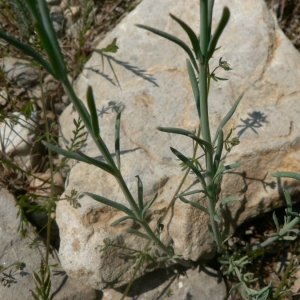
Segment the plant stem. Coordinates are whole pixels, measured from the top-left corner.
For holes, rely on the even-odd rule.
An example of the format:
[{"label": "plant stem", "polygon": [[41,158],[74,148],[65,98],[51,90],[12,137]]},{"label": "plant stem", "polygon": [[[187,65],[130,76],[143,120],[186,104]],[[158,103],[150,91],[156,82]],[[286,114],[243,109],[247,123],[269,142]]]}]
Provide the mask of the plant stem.
[{"label": "plant stem", "polygon": [[[200,107],[201,117],[200,121],[203,139],[205,141],[211,144],[211,140],[209,120],[208,105],[208,83],[207,81],[209,76],[208,71],[208,62],[206,58],[208,43],[209,43],[208,28],[208,20],[207,16],[208,12],[207,0],[200,0],[200,45],[202,53],[204,57],[204,62],[199,64],[199,81],[200,103]],[[219,230],[218,225],[214,218],[215,216],[215,212],[216,194],[215,187],[213,181],[214,174],[215,172],[213,162],[213,152],[206,149],[205,155],[206,159],[206,182],[208,191],[207,202],[208,208],[210,215],[210,222],[214,238],[217,245],[217,250],[220,254],[222,251],[222,246],[221,235]]]}]

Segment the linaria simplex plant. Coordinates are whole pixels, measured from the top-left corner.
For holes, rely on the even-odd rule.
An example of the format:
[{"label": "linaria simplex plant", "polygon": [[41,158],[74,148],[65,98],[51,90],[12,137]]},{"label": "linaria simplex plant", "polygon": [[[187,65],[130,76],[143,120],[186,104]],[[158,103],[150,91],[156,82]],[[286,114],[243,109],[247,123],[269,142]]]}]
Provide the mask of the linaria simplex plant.
[{"label": "linaria simplex plant", "polygon": [[[224,140],[223,128],[234,113],[243,95],[239,97],[220,123],[213,138],[210,132],[210,123],[208,111],[208,98],[211,79],[217,81],[225,79],[215,75],[216,69],[211,72],[208,64],[214,54],[220,37],[229,20],[230,14],[229,9],[225,7],[219,22],[213,33],[212,28],[213,0],[200,0],[200,37],[184,22],[172,15],[173,20],[177,22],[187,34],[190,40],[192,48],[176,37],[154,28],[143,25],[136,26],[150,31],[179,45],[188,54],[187,69],[195,100],[200,126],[196,133],[179,128],[159,127],[161,131],[188,136],[195,142],[194,153],[192,160],[172,147],[171,150],[182,162],[187,168],[196,174],[202,186],[202,189],[176,195],[171,202],[173,206],[176,198],[195,207],[209,215],[210,221],[208,225],[220,257],[220,262],[224,267],[224,275],[234,274],[240,282],[231,289],[241,288],[241,294],[244,299],[269,299],[272,295],[272,283],[258,291],[254,290],[250,287],[253,281],[252,274],[246,273],[246,267],[251,261],[251,256],[259,255],[261,249],[280,239],[290,240],[296,237],[288,235],[292,233],[298,235],[299,231],[292,228],[300,221],[299,214],[293,212],[291,198],[285,190],[287,205],[285,223],[281,229],[275,214],[273,218],[277,232],[268,237],[265,242],[248,245],[242,254],[232,254],[227,251],[226,221],[222,215],[222,209],[229,202],[237,199],[232,195],[225,199],[218,199],[218,187],[220,178],[226,171],[240,166],[242,162],[229,165],[224,165],[222,161],[223,150],[229,151],[234,146],[238,144],[237,138],[230,139],[231,131]],[[89,197],[123,212],[126,215],[111,224],[116,225],[128,219],[132,219],[139,223],[145,232],[138,231],[129,227],[127,231],[154,242],[164,253],[160,260],[169,259],[185,265],[191,264],[174,253],[173,248],[162,243],[155,231],[151,229],[145,218],[147,211],[156,199],[155,197],[145,205],[143,197],[143,185],[138,175],[138,198],[134,199],[127,186],[120,171],[121,162],[120,151],[120,119],[124,106],[120,107],[117,115],[116,124],[115,147],[116,161],[114,160],[101,136],[92,88],[88,86],[87,95],[88,110],[81,100],[77,97],[67,76],[67,69],[63,58],[51,23],[45,1],[26,1],[34,22],[36,31],[39,36],[44,49],[48,56],[48,61],[29,46],[8,35],[0,30],[0,37],[32,57],[63,85],[65,90],[102,155],[105,161],[103,162],[87,156],[80,151],[72,152],[52,145],[48,142],[44,143],[48,148],[70,158],[94,165],[114,176],[129,204],[130,208],[116,202],[92,193],[86,193]],[[187,199],[186,196],[203,193],[207,199],[206,207]],[[205,168],[201,167],[200,163],[196,158],[196,150],[198,146],[202,148],[205,158]],[[230,70],[229,64],[221,58],[218,66],[226,71]],[[283,176],[287,174],[280,173],[273,176]]]}]

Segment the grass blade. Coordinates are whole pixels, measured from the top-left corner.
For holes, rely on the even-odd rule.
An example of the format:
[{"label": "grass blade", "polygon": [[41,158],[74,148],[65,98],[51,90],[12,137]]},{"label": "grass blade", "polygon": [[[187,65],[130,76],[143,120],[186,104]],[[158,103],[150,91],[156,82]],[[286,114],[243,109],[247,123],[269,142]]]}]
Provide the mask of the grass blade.
[{"label": "grass blade", "polygon": [[117,176],[117,170],[105,163],[87,156],[84,154],[80,152],[72,152],[53,145],[48,143],[44,141],[41,142],[48,148],[60,154],[69,158],[84,162],[90,164],[94,165],[109,173],[114,176]]},{"label": "grass blade", "polygon": [[48,72],[55,78],[58,79],[56,75],[56,74],[51,66],[48,61],[47,61],[38,53],[32,48],[29,46],[23,43],[17,39],[6,34],[4,31],[0,30],[0,38],[5,40],[6,41],[11,45],[12,45],[20,50],[25,54],[30,56],[35,60]]},{"label": "grass blade", "polygon": [[213,145],[214,145],[217,139],[220,132],[234,113],[244,94],[242,93],[235,102],[234,104],[228,112],[220,123],[218,127],[214,138]]},{"label": "grass blade", "polygon": [[88,196],[97,201],[104,204],[112,207],[120,211],[122,211],[130,217],[134,219],[136,219],[135,215],[134,214],[130,209],[123,205],[114,201],[108,199],[99,195],[94,194],[89,192],[85,192],[84,194],[88,195]]},{"label": "grass blade", "polygon": [[143,186],[142,181],[141,181],[139,176],[136,176],[138,180],[138,201],[140,210],[142,211],[144,207],[143,198]]},{"label": "grass blade", "polygon": [[215,31],[215,32],[210,40],[208,47],[207,55],[206,58],[206,62],[210,61],[209,60],[212,56],[214,52],[217,45],[219,39],[223,31],[227,24],[230,17],[230,12],[228,8],[226,7],[224,7],[220,22],[219,23]]},{"label": "grass blade", "polygon": [[295,179],[300,180],[300,173],[288,172],[279,172],[271,174],[271,176],[276,177],[280,177],[291,178]]},{"label": "grass blade", "polygon": [[200,105],[200,96],[198,84],[197,79],[195,74],[194,69],[190,61],[187,58],[187,68],[189,77],[193,92],[196,104],[198,114],[199,118],[201,118]]},{"label": "grass blade", "polygon": [[115,125],[115,151],[117,162],[117,166],[120,171],[121,168],[120,151],[120,124],[121,114],[124,109],[124,105],[121,105],[118,111],[118,112]]},{"label": "grass blade", "polygon": [[29,10],[33,18],[34,22],[35,28],[40,38],[42,44],[48,56],[52,67],[58,79],[63,81],[67,79],[67,71],[65,63],[62,55],[60,49],[58,42],[52,23],[50,19],[49,11],[45,2],[46,1],[36,1],[28,0],[26,1]]},{"label": "grass blade", "polygon": [[157,127],[158,130],[164,132],[178,134],[188,136],[192,134],[192,132],[184,129],[172,127]]},{"label": "grass blade", "polygon": [[97,137],[100,135],[100,129],[98,119],[97,111],[93,94],[93,90],[91,86],[88,86],[87,93],[87,102],[90,113],[91,119],[91,123],[94,136]]},{"label": "grass blade", "polygon": [[188,45],[187,45],[181,40],[174,36],[162,31],[148,26],[137,24],[135,25],[138,27],[147,30],[166,39],[167,39],[180,46],[188,55],[193,65],[196,70],[198,69],[197,63],[195,59],[194,55]]}]

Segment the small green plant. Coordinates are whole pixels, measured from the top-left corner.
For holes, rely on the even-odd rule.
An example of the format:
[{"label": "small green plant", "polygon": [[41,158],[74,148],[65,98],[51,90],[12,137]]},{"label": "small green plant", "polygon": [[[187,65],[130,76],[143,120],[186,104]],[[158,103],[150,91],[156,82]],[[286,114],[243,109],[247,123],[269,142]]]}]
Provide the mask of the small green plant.
[{"label": "small green plant", "polygon": [[[229,8],[225,7],[220,20],[214,31],[212,30],[213,0],[200,0],[200,35],[196,34],[186,23],[171,14],[171,18],[187,33],[192,47],[176,37],[151,27],[143,25],[136,25],[180,46],[188,56],[187,69],[194,97],[196,110],[199,118],[199,127],[194,131],[189,131],[181,128],[159,127],[159,131],[187,136],[193,140],[193,151],[192,156],[184,154],[173,148],[170,149],[180,161],[185,171],[183,178],[167,210],[175,204],[176,199],[193,206],[209,216],[209,222],[208,226],[225,276],[234,275],[239,282],[231,289],[240,289],[242,297],[246,299],[272,299],[273,287],[272,281],[260,290],[253,289],[252,285],[255,280],[252,273],[247,272],[247,266],[253,262],[254,258],[263,253],[263,249],[278,240],[294,240],[300,231],[294,228],[300,221],[300,215],[292,211],[292,202],[289,195],[285,190],[285,197],[287,204],[286,215],[284,224],[281,228],[275,214],[273,218],[277,231],[260,243],[251,244],[237,252],[232,252],[226,241],[230,238],[227,234],[229,225],[222,213],[224,208],[229,202],[238,200],[235,196],[230,196],[224,199],[219,199],[219,185],[221,177],[229,170],[241,166],[244,162],[239,162],[225,166],[223,162],[224,151],[228,152],[240,142],[237,137],[231,138],[231,130],[224,139],[223,129],[234,113],[243,95],[239,96],[230,110],[225,114],[216,131],[215,136],[210,135],[210,117],[208,111],[210,85],[214,82],[228,80],[218,76],[216,72],[219,67],[228,72],[231,68],[226,60],[219,59],[218,67],[210,72],[210,61],[215,54],[219,39],[230,18]],[[72,102],[82,121],[104,159],[100,161],[86,155],[78,149],[70,148],[66,150],[51,144],[49,137],[44,143],[49,149],[70,158],[93,165],[112,175],[115,179],[128,202],[127,206],[98,195],[88,192],[84,193],[102,204],[108,205],[124,213],[123,217],[110,224],[114,226],[129,219],[139,224],[143,231],[128,227],[127,232],[148,240],[148,244],[143,251],[124,247],[124,250],[129,251],[134,259],[136,272],[142,263],[149,260],[160,262],[179,263],[186,266],[191,266],[192,262],[182,258],[180,254],[175,253],[172,245],[166,245],[158,238],[164,214],[159,221],[156,229],[152,230],[147,221],[147,212],[156,199],[157,194],[149,201],[145,203],[142,180],[137,175],[137,185],[138,195],[136,199],[132,195],[121,173],[120,136],[120,122],[123,105],[118,108],[115,127],[115,159],[111,154],[102,138],[98,120],[98,114],[94,99],[92,87],[88,87],[87,94],[87,108],[77,96],[68,77],[67,67],[54,32],[45,1],[26,1],[43,49],[47,54],[48,60],[32,47],[8,35],[4,31],[0,31],[0,37],[30,56],[63,85],[66,93]],[[200,189],[182,193],[180,189],[185,179],[191,171],[196,175],[201,185]],[[48,291],[47,271],[41,265],[41,278],[36,279],[43,290]],[[205,206],[193,201],[188,197],[195,194],[203,194],[208,201]],[[76,190],[69,197],[71,203],[76,206]],[[299,178],[293,173],[280,173],[273,176],[293,176]],[[105,247],[122,247],[106,241]],[[197,156],[197,149],[203,150],[201,156]],[[201,164],[199,157],[204,157],[205,163]],[[278,297],[282,291],[276,291],[274,297]],[[116,47],[116,40],[111,44]]]},{"label": "small green plant", "polygon": [[43,261],[41,261],[39,273],[34,272],[34,276],[36,283],[36,288],[35,286],[36,293],[33,291],[31,291],[32,297],[36,300],[52,300],[53,296],[50,295],[51,287],[51,281],[50,276],[51,274],[49,266],[45,265]]}]

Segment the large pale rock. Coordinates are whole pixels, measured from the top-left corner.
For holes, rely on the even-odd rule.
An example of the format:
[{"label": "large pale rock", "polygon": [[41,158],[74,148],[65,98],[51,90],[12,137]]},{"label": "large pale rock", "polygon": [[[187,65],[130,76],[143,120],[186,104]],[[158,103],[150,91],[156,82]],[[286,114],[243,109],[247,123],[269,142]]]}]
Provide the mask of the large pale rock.
[{"label": "large pale rock", "polygon": [[[0,265],[7,269],[0,271],[0,300],[25,299],[32,299],[30,290],[35,291],[35,287],[34,272],[39,273],[40,261],[45,258],[45,246],[43,242],[37,243],[33,247],[33,240],[38,237],[32,233],[32,227],[27,227],[29,234],[27,238],[22,238],[18,231],[19,221],[17,217],[18,207],[16,207],[14,196],[5,189],[3,187],[0,191]],[[99,299],[97,292],[83,283],[70,278],[62,271],[60,267],[52,267],[51,284],[52,284],[51,293],[56,300],[80,300],[85,299],[94,300]],[[49,258],[49,263],[51,266],[60,265],[54,252]],[[21,270],[16,269],[14,265],[17,262],[22,263],[23,267]]]},{"label": "large pale rock", "polygon": [[[185,63],[186,55],[182,50],[166,40],[135,27],[136,23],[150,25],[173,34],[186,41],[187,37],[181,29],[167,14],[172,13],[188,23],[197,31],[199,27],[199,1],[153,1],[145,0],[118,25],[99,45],[100,50],[115,38],[120,49],[116,55],[104,57],[104,66],[101,65],[101,57],[96,52],[90,59],[76,85],[79,97],[84,101],[88,85],[93,86],[101,127],[101,133],[111,152],[114,153],[114,135],[115,109],[122,102],[126,106],[121,122],[122,172],[130,190],[136,196],[136,175],[140,176],[144,184],[144,190],[146,201],[158,191],[158,198],[149,216],[150,223],[153,227],[166,210],[183,176],[178,161],[169,149],[170,145],[188,156],[192,156],[192,143],[188,138],[159,132],[157,126],[179,127],[192,130],[197,128],[198,122],[192,92],[188,78]],[[231,19],[219,43],[220,47],[211,63],[211,70],[217,66],[220,57],[229,62],[234,71],[228,73],[218,72],[219,77],[229,77],[230,81],[211,82],[209,111],[211,118],[211,131],[213,136],[217,126],[239,95],[245,91],[244,97],[232,120],[226,128],[225,136],[232,127],[235,134],[239,136],[241,143],[226,156],[225,162],[248,161],[243,166],[222,178],[220,199],[230,195],[237,195],[241,200],[230,205],[231,210],[227,211],[228,223],[234,227],[249,218],[281,205],[280,192],[282,183],[265,176],[278,170],[298,171],[300,164],[300,146],[299,131],[300,123],[298,103],[300,84],[300,59],[299,54],[278,27],[275,19],[261,0],[238,1],[215,1],[214,26],[218,23],[224,4],[230,8]],[[61,236],[60,259],[69,276],[81,279],[93,287],[119,286],[127,282],[133,272],[132,261],[123,259],[124,249],[113,248],[100,253],[103,239],[108,237],[115,243],[142,250],[146,241],[123,232],[131,223],[112,227],[108,225],[122,215],[109,207],[102,205],[84,195],[80,200],[82,207],[76,210],[64,201],[58,202],[57,219]],[[207,228],[207,217],[194,208],[177,201],[163,222],[165,226],[161,234],[162,241],[173,244],[175,252],[187,259],[195,260],[213,255],[214,251]],[[82,192],[87,191],[99,194],[123,204],[127,204],[114,178],[94,167],[79,163],[75,163],[70,173],[66,194],[70,194],[72,189]],[[72,134],[72,119],[77,118],[71,104],[63,114],[60,120],[64,142],[70,141]],[[82,150],[87,154],[96,157],[100,156],[90,137]],[[195,176],[190,174],[181,190],[200,188]],[[205,205],[205,199],[193,198]]]}]

